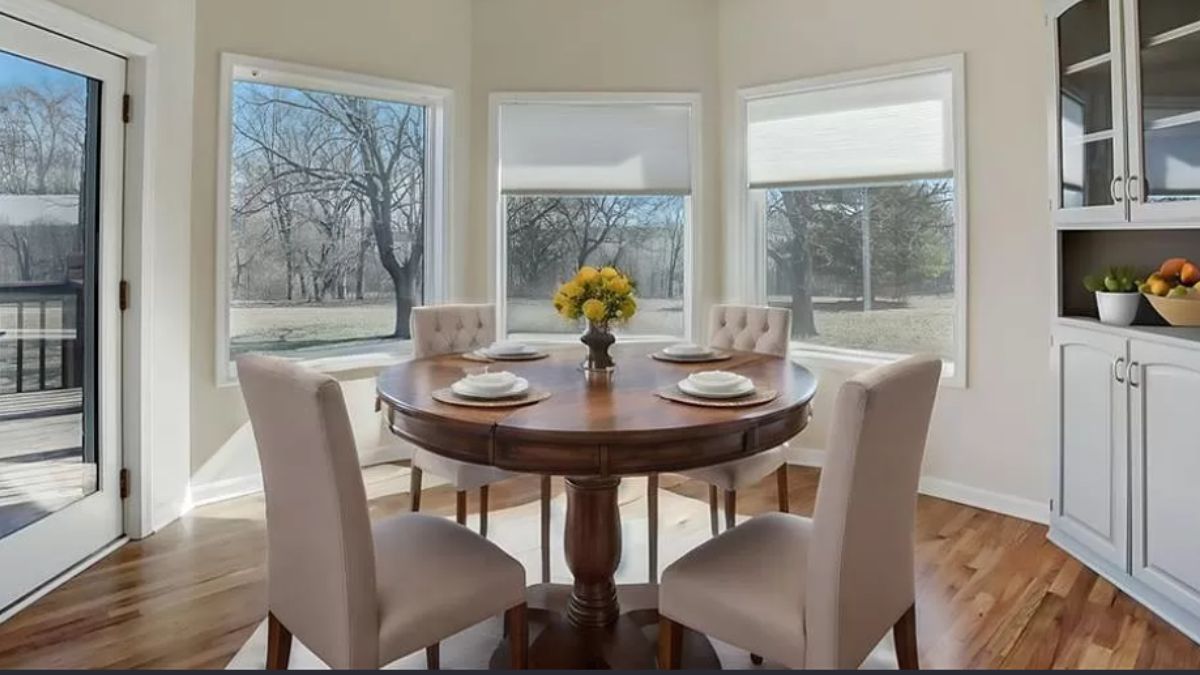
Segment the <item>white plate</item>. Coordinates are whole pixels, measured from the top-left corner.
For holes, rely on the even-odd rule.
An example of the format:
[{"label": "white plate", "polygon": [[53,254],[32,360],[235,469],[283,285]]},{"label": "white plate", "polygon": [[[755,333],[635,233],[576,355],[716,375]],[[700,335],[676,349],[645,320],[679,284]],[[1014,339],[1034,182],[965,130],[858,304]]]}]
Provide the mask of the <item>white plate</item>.
[{"label": "white plate", "polygon": [[488,356],[521,356],[531,354],[537,351],[532,347],[523,343],[511,342],[495,342],[479,351]]},{"label": "white plate", "polygon": [[486,372],[467,376],[461,380],[466,389],[476,391],[483,395],[494,394],[502,394],[512,389],[516,383],[517,377],[507,370],[497,372]]},{"label": "white plate", "polygon": [[688,376],[687,381],[694,389],[701,390],[711,393],[727,393],[743,389],[749,380],[744,376],[733,372],[717,370],[712,370],[692,373]]},{"label": "white plate", "polygon": [[469,398],[483,399],[488,400],[506,398],[518,396],[526,393],[529,389],[529,382],[525,378],[517,377],[511,388],[505,391],[495,392],[483,392],[472,387],[464,380],[460,380],[450,385],[451,391],[457,395]]},{"label": "white plate", "polygon": [[713,399],[726,399],[737,398],[749,395],[755,392],[756,388],[753,382],[748,379],[741,385],[738,388],[727,391],[715,392],[697,388],[686,379],[680,381],[677,386],[683,393],[700,398]]},{"label": "white plate", "polygon": [[669,346],[663,349],[661,353],[674,357],[701,357],[713,355],[713,350],[709,347],[703,347],[698,345],[685,343],[683,344],[677,344]]}]

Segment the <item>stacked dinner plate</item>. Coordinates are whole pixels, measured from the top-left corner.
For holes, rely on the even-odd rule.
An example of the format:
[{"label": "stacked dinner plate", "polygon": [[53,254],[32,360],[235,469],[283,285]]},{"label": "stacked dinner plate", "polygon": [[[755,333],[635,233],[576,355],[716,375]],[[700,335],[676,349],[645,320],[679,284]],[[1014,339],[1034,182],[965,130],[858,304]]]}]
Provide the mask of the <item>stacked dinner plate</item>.
[{"label": "stacked dinner plate", "polygon": [[727,399],[744,397],[753,394],[756,389],[752,380],[742,375],[732,372],[715,370],[697,372],[680,381],[677,386],[683,393],[700,398],[713,399]]},{"label": "stacked dinner plate", "polygon": [[530,357],[539,354],[538,350],[524,343],[512,341],[497,341],[486,347],[479,350],[480,354],[487,357],[500,359],[509,358],[517,358]]},{"label": "stacked dinner plate", "polygon": [[519,377],[508,371],[502,371],[469,375],[453,383],[450,388],[453,393],[462,397],[476,399],[491,400],[515,397],[523,395],[529,391],[529,382],[524,378]]}]

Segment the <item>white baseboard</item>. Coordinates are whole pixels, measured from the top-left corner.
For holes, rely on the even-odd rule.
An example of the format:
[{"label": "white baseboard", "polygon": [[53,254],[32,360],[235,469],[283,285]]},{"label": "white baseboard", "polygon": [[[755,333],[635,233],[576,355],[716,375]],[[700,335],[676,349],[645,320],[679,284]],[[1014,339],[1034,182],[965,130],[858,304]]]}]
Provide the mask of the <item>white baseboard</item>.
[{"label": "white baseboard", "polygon": [[[921,476],[918,489],[921,494],[943,499],[1041,524],[1048,523],[1049,511],[1046,504],[1025,498],[996,492],[932,476]],[[791,447],[789,451],[789,464],[821,468],[825,457],[825,451],[820,449]]]},{"label": "white baseboard", "polygon": [[261,474],[255,473],[206,483],[192,484],[189,489],[189,496],[185,503],[184,513],[197,507],[217,502],[260,492],[263,486]]}]

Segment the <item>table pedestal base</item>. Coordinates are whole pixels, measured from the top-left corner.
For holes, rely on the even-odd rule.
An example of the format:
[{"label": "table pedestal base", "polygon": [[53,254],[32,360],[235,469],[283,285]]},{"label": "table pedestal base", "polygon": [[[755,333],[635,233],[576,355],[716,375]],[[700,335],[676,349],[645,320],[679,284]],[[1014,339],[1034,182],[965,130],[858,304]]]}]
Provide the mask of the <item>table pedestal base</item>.
[{"label": "table pedestal base", "polygon": [[[650,584],[619,586],[617,592],[621,613],[612,624],[600,627],[579,627],[568,618],[572,586],[563,584],[542,584],[528,588],[530,652],[529,667],[540,669],[655,669],[656,663],[658,621],[657,604],[657,586]],[[684,631],[682,666],[686,669],[720,669],[720,661],[707,638],[692,631]],[[490,665],[492,669],[508,669],[510,662],[507,644],[503,642],[493,654]]]}]

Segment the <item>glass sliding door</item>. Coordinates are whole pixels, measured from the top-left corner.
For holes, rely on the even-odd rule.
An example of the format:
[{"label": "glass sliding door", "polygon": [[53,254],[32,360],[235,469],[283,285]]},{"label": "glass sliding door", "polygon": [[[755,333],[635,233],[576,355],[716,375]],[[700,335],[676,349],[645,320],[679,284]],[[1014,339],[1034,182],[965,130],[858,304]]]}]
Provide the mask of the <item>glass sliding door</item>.
[{"label": "glass sliding door", "polygon": [[0,570],[0,609],[9,605],[120,536],[123,530],[119,478],[120,320],[117,293],[120,276],[123,133],[121,102],[124,91],[125,60],[0,14]]}]

